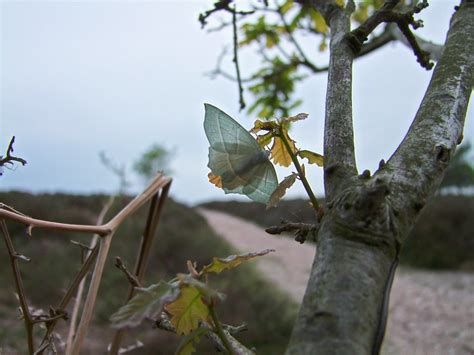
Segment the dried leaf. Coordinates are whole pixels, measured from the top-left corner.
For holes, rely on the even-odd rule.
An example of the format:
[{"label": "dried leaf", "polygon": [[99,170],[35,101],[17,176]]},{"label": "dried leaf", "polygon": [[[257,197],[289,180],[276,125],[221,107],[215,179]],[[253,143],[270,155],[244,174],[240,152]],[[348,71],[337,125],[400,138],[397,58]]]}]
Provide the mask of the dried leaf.
[{"label": "dried leaf", "polygon": [[222,188],[222,184],[221,177],[210,172],[208,175],[209,182],[216,186],[216,187],[221,188]]},{"label": "dried leaf", "polygon": [[[271,157],[274,163],[286,167],[288,167],[292,162],[291,156],[287,150],[282,139],[279,137],[275,136],[272,148],[271,149]],[[281,133],[285,135],[289,145],[293,153],[296,153],[297,149],[294,141],[289,137],[286,129]]]},{"label": "dried leaf", "polygon": [[296,153],[302,158],[306,158],[307,159],[309,164],[315,164],[321,167],[324,165],[324,160],[323,156],[317,153],[307,150],[301,150]]},{"label": "dried leaf", "polygon": [[272,207],[276,207],[281,199],[285,194],[287,189],[289,189],[294,183],[295,182],[298,175],[296,173],[292,173],[292,174],[284,178],[272,194],[270,198],[266,208],[268,209]]},{"label": "dried leaf", "polygon": [[282,122],[289,123],[289,122],[293,122],[306,119],[308,116],[308,114],[306,113],[298,113],[297,115],[288,117],[282,119]]},{"label": "dried leaf", "polygon": [[212,263],[208,265],[204,266],[201,272],[204,273],[219,273],[225,270],[232,269],[238,266],[243,262],[256,257],[265,255],[276,250],[271,249],[266,249],[260,252],[251,253],[236,255],[232,255],[226,258],[220,258],[214,257]]},{"label": "dried leaf", "polygon": [[137,288],[137,294],[126,304],[120,308],[117,312],[112,315],[110,319],[114,328],[134,327],[140,324],[145,318],[150,319],[156,319],[162,311],[165,304],[173,301],[178,295],[178,289],[167,283],[162,281],[157,284],[154,284],[146,288]]}]

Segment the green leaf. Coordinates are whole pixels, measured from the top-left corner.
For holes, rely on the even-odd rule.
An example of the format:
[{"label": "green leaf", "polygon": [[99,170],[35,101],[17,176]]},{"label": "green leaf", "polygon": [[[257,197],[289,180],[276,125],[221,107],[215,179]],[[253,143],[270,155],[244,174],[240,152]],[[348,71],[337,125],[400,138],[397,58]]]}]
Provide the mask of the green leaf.
[{"label": "green leaf", "polygon": [[210,311],[208,306],[203,302],[202,295],[199,289],[193,286],[184,284],[180,286],[180,292],[178,297],[175,301],[170,303],[165,306],[166,311],[171,315],[171,323],[175,326],[177,334],[189,334],[195,329],[197,329],[200,321],[211,323],[210,318]]},{"label": "green leaf", "polygon": [[294,183],[295,182],[298,175],[296,173],[292,173],[292,174],[284,178],[280,183],[271,196],[267,205],[267,209],[268,209],[272,207],[276,207],[278,203],[285,194],[287,189],[289,189]]},{"label": "green leaf", "polygon": [[176,355],[189,355],[193,354],[196,350],[194,346],[195,344],[199,342],[201,336],[209,332],[210,330],[206,328],[201,327],[194,330],[190,333],[182,338],[180,342],[176,351]]},{"label": "green leaf", "polygon": [[212,263],[208,265],[204,266],[201,272],[204,273],[219,273],[225,270],[232,269],[238,266],[243,262],[252,259],[256,257],[265,255],[276,250],[271,249],[266,249],[259,252],[242,254],[238,255],[232,255],[226,258],[220,258],[214,257]]},{"label": "green leaf", "polygon": [[324,165],[324,160],[323,156],[317,153],[307,150],[301,150],[296,153],[302,158],[306,158],[307,159],[309,164],[315,164],[321,167]]},{"label": "green leaf", "polygon": [[178,290],[166,282],[161,281],[157,284],[154,284],[146,288],[136,288],[137,293],[129,302],[120,308],[117,312],[112,315],[110,319],[114,328],[134,327],[140,324],[145,318],[156,320],[162,311],[165,304],[174,300],[178,295]]}]

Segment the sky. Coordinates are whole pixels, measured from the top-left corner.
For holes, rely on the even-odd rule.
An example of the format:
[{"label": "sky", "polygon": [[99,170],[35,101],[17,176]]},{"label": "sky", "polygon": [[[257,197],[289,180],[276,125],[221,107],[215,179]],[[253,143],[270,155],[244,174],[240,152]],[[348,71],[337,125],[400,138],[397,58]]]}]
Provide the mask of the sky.
[{"label": "sky", "polygon": [[[0,150],[4,151],[12,135],[16,135],[15,154],[27,160],[28,164],[13,171],[5,170],[0,180],[0,190],[5,191],[13,189],[35,192],[65,192],[81,194],[117,191],[118,178],[104,167],[98,155],[102,151],[117,164],[127,166],[127,175],[132,184],[129,191],[134,194],[143,188],[143,183],[132,171],[131,166],[151,144],[158,143],[175,152],[171,164],[173,183],[170,194],[180,201],[191,204],[212,200],[240,199],[237,195],[226,195],[207,181],[207,164],[208,144],[203,130],[204,102],[212,103],[234,117],[245,127],[251,128],[255,117],[239,111],[236,84],[223,78],[212,79],[206,74],[212,70],[223,47],[231,42],[231,33],[227,31],[210,33],[201,29],[197,20],[198,14],[212,6],[213,0],[163,1],[0,1]],[[381,158],[387,160],[403,138],[416,112],[432,73],[420,67],[410,49],[400,44],[392,44],[355,62],[353,99],[356,154],[359,170],[375,171]],[[297,90],[297,95],[305,101],[296,111],[310,114],[307,119],[294,125],[291,132],[299,147],[322,153],[324,102],[326,87],[326,74],[320,74],[305,81]],[[417,34],[443,44],[455,1],[433,0],[430,7],[421,14],[426,24]],[[312,167],[307,169],[308,178],[317,194],[323,194],[322,170]],[[464,136],[466,140],[474,141],[473,108],[468,113]],[[240,56],[244,73],[256,66],[256,56]],[[304,197],[302,186],[296,186],[288,193],[288,197]],[[276,169],[280,180],[292,170]]]}]

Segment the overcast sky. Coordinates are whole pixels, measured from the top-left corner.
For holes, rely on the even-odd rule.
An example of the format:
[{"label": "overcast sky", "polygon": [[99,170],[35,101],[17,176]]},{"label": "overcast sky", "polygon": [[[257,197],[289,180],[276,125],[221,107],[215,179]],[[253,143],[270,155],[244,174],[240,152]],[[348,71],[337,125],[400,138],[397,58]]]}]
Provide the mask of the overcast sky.
[{"label": "overcast sky", "polygon": [[[213,1],[75,1],[4,1],[0,3],[1,39],[0,145],[3,152],[12,134],[16,136],[15,153],[27,160],[29,165],[6,172],[0,179],[0,190],[17,189],[38,192],[60,191],[77,193],[114,192],[118,185],[117,178],[102,166],[98,152],[103,151],[112,159],[129,167],[154,142],[176,151],[171,165],[174,179],[171,194],[180,201],[192,203],[215,199],[232,199],[237,195],[226,195],[208,183],[207,153],[208,145],[202,126],[205,101],[214,104],[239,120],[245,127],[250,127],[255,118],[239,112],[236,84],[222,79],[212,80],[204,74],[213,69],[222,47],[230,41],[230,32],[211,33],[201,30],[197,18],[198,14],[212,5]],[[354,119],[358,168],[375,170],[380,159],[388,159],[405,134],[418,106],[431,75],[419,66],[410,50],[402,45],[396,44],[356,61],[354,68]],[[308,119],[295,125],[292,134],[299,147],[322,152],[322,135],[326,74],[321,74],[306,81],[297,91],[305,103],[296,111],[310,113]],[[436,0],[422,15],[426,26],[418,33],[437,42],[443,42],[455,1]],[[323,192],[321,168],[306,169],[316,192]],[[474,141],[473,114],[470,108],[464,135],[470,141]],[[134,183],[130,191],[140,191],[140,183],[129,168],[129,177]],[[303,189],[298,186],[289,193],[290,197],[303,196]],[[254,59],[242,58],[244,72]],[[278,169],[279,179],[285,177],[285,171]]]}]

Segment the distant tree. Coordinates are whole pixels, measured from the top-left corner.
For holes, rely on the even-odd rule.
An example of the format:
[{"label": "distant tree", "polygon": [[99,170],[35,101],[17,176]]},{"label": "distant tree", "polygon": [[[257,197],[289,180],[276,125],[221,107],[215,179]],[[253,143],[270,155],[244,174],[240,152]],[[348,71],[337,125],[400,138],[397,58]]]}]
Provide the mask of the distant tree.
[{"label": "distant tree", "polygon": [[[462,139],[463,128],[474,79],[474,0],[461,0],[454,11],[444,46],[437,46],[416,36],[412,31],[423,24],[413,17],[429,5],[427,1],[373,0],[360,1],[346,0],[327,0],[247,1],[220,0],[214,2],[214,7],[199,16],[203,27],[214,13],[229,15],[228,20],[222,20],[217,29],[229,26],[233,29],[233,45],[232,58],[236,75],[231,75],[218,66],[214,73],[235,79],[238,84],[240,108],[246,107],[243,95],[245,84],[255,98],[249,110],[265,118],[292,116],[300,101],[294,98],[294,86],[306,76],[328,71],[324,133],[324,171],[325,205],[314,225],[317,235],[317,251],[303,301],[286,353],[291,354],[378,354],[384,334],[391,283],[398,263],[399,252],[425,203],[439,188],[445,171]],[[355,158],[352,99],[352,64],[355,59],[383,47],[393,41],[401,41],[411,48],[422,67],[430,69],[437,63],[424,97],[405,137],[388,161],[382,161],[373,175],[368,171],[359,173]],[[251,46],[256,49],[262,64],[248,76],[243,76],[239,66],[240,51]],[[314,48],[329,49],[329,62],[324,65],[316,65]],[[304,171],[298,169],[298,178],[304,183]],[[310,48],[304,48],[301,39],[305,36]],[[223,188],[234,189],[240,186],[227,186],[221,181]],[[274,137],[282,132],[269,131]],[[229,173],[239,174],[235,169]]]},{"label": "distant tree", "polygon": [[155,143],[146,150],[138,160],[134,163],[133,168],[137,174],[147,182],[153,178],[159,170],[165,174],[170,174],[171,170],[169,166],[172,157],[174,153],[168,149],[159,144]]},{"label": "distant tree", "polygon": [[472,146],[470,142],[469,143],[464,144],[458,148],[446,170],[445,175],[441,184],[440,188],[449,187],[463,187],[474,186],[474,167],[473,158],[468,156],[472,151]]}]

